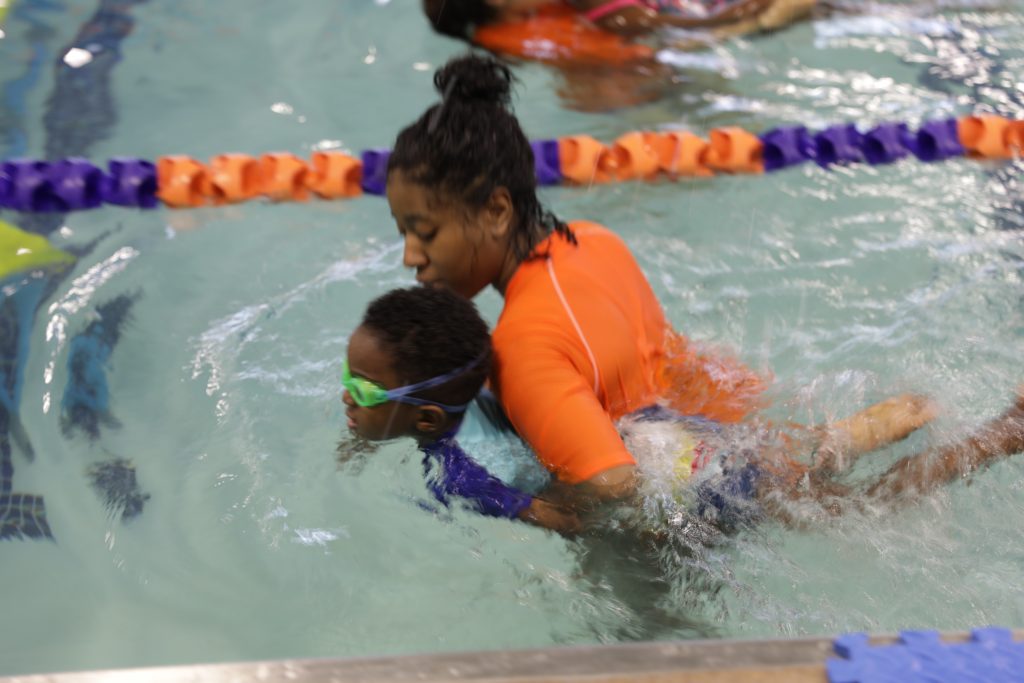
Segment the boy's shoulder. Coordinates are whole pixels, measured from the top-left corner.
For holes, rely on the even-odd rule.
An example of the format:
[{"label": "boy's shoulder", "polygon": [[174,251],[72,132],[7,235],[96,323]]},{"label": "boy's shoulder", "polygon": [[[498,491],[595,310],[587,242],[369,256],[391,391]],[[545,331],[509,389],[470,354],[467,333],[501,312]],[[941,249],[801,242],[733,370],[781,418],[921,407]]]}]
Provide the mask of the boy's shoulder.
[{"label": "boy's shoulder", "polygon": [[485,388],[469,406],[457,434],[458,443],[465,455],[484,468],[492,475],[506,484],[527,492],[536,492],[542,489],[549,483],[550,475],[526,444],[515,431],[493,393]]}]

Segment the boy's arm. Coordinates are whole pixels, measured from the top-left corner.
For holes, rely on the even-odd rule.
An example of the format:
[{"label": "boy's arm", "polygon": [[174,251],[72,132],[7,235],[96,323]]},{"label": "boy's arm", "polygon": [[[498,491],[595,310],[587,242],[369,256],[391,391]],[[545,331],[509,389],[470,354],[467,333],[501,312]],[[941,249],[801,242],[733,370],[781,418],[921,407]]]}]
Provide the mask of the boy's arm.
[{"label": "boy's arm", "polygon": [[571,511],[544,499],[538,498],[507,485],[492,475],[463,451],[455,440],[448,440],[439,446],[431,447],[431,451],[440,458],[442,469],[440,479],[434,489],[438,498],[444,502],[448,496],[457,496],[467,501],[471,507],[484,515],[517,519],[568,535],[581,531],[580,519]]}]

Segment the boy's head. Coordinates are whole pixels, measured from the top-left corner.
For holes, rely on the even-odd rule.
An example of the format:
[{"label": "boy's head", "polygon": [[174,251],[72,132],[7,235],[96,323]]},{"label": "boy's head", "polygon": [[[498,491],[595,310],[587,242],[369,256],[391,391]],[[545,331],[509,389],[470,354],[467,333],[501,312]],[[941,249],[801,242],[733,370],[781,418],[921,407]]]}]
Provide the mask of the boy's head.
[{"label": "boy's head", "polygon": [[496,22],[515,19],[552,2],[552,0],[423,0],[423,8],[433,28],[438,32],[458,39],[467,40],[471,38],[470,34],[474,28]]},{"label": "boy's head", "polygon": [[392,291],[371,302],[359,327],[353,332],[348,344],[344,398],[349,429],[365,439],[377,440],[411,436],[420,441],[430,441],[439,437],[459,420],[465,407],[478,393],[491,369],[491,348],[488,328],[471,302],[446,289],[417,287]]}]

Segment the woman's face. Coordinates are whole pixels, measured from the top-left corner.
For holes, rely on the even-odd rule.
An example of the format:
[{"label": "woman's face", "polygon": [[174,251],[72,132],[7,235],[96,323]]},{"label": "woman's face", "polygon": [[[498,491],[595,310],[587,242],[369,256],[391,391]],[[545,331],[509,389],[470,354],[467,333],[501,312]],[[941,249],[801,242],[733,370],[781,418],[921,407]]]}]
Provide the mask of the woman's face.
[{"label": "woman's face", "polygon": [[454,201],[448,201],[408,178],[401,170],[395,170],[388,177],[387,198],[400,235],[404,241],[403,265],[416,270],[416,280],[425,285],[447,287],[464,297],[471,298],[498,279],[509,251],[508,236],[511,220],[511,208],[489,205],[479,210],[468,209]]}]

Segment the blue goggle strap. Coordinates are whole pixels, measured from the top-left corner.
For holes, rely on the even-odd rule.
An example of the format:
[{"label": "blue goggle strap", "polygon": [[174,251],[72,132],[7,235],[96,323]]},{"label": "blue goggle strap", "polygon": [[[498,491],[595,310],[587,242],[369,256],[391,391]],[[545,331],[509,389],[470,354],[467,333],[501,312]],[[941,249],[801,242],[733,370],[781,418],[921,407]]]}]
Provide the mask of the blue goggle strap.
[{"label": "blue goggle strap", "polygon": [[473,361],[459,368],[439,376],[414,384],[386,391],[386,396],[389,400],[414,405],[435,405],[449,412],[464,412],[472,401],[456,406],[449,405],[430,400],[413,397],[409,394],[442,385],[473,369],[485,359],[489,352],[485,351]]}]

